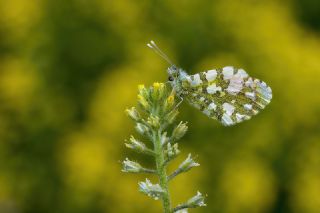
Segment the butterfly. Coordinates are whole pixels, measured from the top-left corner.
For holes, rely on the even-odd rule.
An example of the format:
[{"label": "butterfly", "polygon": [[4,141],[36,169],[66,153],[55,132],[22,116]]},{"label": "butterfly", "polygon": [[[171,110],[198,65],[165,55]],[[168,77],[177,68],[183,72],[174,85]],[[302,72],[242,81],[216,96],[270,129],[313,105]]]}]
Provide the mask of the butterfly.
[{"label": "butterfly", "polygon": [[147,44],[147,45],[170,64],[168,71],[169,76],[168,80],[172,87],[182,100],[185,99],[193,106],[198,109],[210,118],[217,120],[225,126],[230,126],[249,119],[263,109],[269,104],[272,98],[272,90],[266,83],[258,79],[249,76],[245,70],[235,68],[231,66],[227,66],[220,69],[212,69],[192,75],[187,74],[187,72],[173,64],[168,57],[155,43],[154,40]]}]

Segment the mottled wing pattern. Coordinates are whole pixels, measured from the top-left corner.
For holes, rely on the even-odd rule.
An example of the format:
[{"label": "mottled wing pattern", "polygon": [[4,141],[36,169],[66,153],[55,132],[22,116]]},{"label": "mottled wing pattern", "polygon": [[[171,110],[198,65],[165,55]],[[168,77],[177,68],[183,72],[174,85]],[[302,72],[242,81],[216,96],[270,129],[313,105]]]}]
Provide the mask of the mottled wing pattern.
[{"label": "mottled wing pattern", "polygon": [[210,118],[216,119],[226,126],[232,125],[249,119],[256,114],[268,104],[272,98],[272,90],[265,82],[252,78],[242,69],[236,69],[230,66],[219,69],[215,69],[193,75],[187,75],[182,78],[182,88],[186,98],[190,104],[199,109]]}]

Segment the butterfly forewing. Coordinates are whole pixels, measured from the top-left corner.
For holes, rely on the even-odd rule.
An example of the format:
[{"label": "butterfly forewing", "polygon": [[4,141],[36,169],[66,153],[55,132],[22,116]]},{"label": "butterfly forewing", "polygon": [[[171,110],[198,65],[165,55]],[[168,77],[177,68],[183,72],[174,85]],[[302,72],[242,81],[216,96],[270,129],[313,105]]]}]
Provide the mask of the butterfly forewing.
[{"label": "butterfly forewing", "polygon": [[272,98],[272,92],[270,87],[266,83],[251,77],[242,69],[236,69],[232,67],[225,67],[222,69],[215,69],[193,75],[185,75],[181,80],[185,96],[189,103],[199,109],[210,118],[216,119],[226,126],[232,125],[251,118],[252,116],[256,114],[270,102]]}]

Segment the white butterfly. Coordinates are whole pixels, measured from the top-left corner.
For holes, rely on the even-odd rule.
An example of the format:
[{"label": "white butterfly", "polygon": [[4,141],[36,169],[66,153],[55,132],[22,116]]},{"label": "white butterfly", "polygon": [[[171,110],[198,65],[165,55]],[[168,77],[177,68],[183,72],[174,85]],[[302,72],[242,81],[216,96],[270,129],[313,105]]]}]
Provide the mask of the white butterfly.
[{"label": "white butterfly", "polygon": [[223,125],[228,126],[250,119],[254,115],[258,113],[262,109],[269,104],[272,98],[272,89],[264,82],[249,76],[245,70],[241,69],[237,69],[231,66],[228,66],[221,69],[213,69],[193,75],[189,75],[182,69],[174,65],[155,43],[154,41],[146,44],[171,65],[168,69],[169,79],[170,84],[179,96],[184,99],[184,98],[193,106],[200,110],[209,117],[220,121]]}]

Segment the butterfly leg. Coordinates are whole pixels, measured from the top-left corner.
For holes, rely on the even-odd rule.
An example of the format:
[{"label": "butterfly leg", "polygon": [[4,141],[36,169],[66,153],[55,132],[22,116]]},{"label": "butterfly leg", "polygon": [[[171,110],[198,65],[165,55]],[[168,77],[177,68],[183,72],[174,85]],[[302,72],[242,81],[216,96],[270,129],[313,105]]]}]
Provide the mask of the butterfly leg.
[{"label": "butterfly leg", "polygon": [[176,110],[180,105],[183,101],[184,100],[182,96],[178,96],[180,99],[180,101],[178,102],[173,110]]}]

